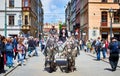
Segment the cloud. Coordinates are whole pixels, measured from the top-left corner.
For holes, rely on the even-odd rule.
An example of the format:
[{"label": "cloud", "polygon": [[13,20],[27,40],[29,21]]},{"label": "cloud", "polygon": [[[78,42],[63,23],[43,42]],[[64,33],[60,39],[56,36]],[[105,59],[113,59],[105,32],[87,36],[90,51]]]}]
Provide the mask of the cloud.
[{"label": "cloud", "polygon": [[47,22],[51,23],[49,22],[57,22],[58,20],[62,20],[64,23],[65,17],[65,10],[64,6],[66,6],[66,4],[67,4],[69,0],[41,0],[43,5],[44,13],[44,20],[45,24]]}]

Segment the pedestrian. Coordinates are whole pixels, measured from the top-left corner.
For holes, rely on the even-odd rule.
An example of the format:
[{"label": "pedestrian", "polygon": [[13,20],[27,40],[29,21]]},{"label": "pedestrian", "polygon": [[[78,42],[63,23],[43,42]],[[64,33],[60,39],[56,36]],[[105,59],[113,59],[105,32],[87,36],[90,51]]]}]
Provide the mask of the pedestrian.
[{"label": "pedestrian", "polygon": [[79,42],[80,50],[84,49],[82,47],[82,41],[81,38]]},{"label": "pedestrian", "polygon": [[13,57],[14,59],[13,50],[14,48],[12,43],[12,39],[11,38],[7,38],[7,42],[5,46],[6,54],[7,59],[6,66],[10,67],[9,68],[13,67]]},{"label": "pedestrian", "polygon": [[17,50],[18,38],[16,35],[13,39],[13,43],[12,41],[14,48],[14,60],[16,61],[17,54],[18,54]]},{"label": "pedestrian", "polygon": [[18,54],[18,63],[21,65],[23,65],[25,53],[25,49],[23,43],[21,42],[23,42],[21,38],[18,40],[17,48]]},{"label": "pedestrian", "polygon": [[101,41],[99,36],[95,44],[95,49],[97,56],[97,60],[100,60],[100,56],[101,46]]},{"label": "pedestrian", "polygon": [[105,44],[105,40],[102,40],[101,43],[101,50],[103,55],[103,59],[107,58],[106,57],[106,49]]},{"label": "pedestrian", "polygon": [[44,38],[42,38],[41,43],[41,51],[43,51],[45,47],[45,42]]},{"label": "pedestrian", "polygon": [[5,37],[4,37],[0,35],[0,73],[4,73],[5,71],[4,67],[4,63],[5,59],[4,61],[5,57],[5,42],[4,44]]},{"label": "pedestrian", "polygon": [[118,63],[119,57],[120,45],[116,38],[114,36],[111,40],[111,41],[108,48],[110,49],[110,53],[109,60],[112,70],[113,71],[115,71]]},{"label": "pedestrian", "polygon": [[95,46],[96,40],[97,39],[93,40],[92,45],[92,51],[94,55],[96,51],[95,50]]},{"label": "pedestrian", "polygon": [[108,56],[109,56],[109,52],[108,48],[109,44],[109,42],[106,38],[105,43],[105,49]]},{"label": "pedestrian", "polygon": [[31,53],[34,52],[35,48],[35,42],[33,37],[30,37],[28,41],[28,56],[31,57]]},{"label": "pedestrian", "polygon": [[28,39],[26,38],[24,38],[22,43],[24,46],[25,53],[24,58],[25,60],[26,58],[26,56],[28,48]]},{"label": "pedestrian", "polygon": [[39,41],[36,37],[34,40],[35,42],[35,56],[38,56],[38,53]]},{"label": "pedestrian", "polygon": [[86,42],[87,46],[87,52],[90,52],[91,47],[91,43],[89,39],[87,43]]}]

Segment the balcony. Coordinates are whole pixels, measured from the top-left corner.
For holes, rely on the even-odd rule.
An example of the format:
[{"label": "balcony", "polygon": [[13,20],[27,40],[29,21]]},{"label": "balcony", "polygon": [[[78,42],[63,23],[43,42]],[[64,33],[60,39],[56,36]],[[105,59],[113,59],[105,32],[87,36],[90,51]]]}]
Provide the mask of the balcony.
[{"label": "balcony", "polygon": [[101,22],[101,26],[108,26],[107,22]]},{"label": "balcony", "polygon": [[25,11],[30,11],[30,7],[22,7],[22,10]]},{"label": "balcony", "polygon": [[30,27],[32,26],[29,25],[22,25],[21,29],[24,33],[28,33],[26,32],[30,31]]}]

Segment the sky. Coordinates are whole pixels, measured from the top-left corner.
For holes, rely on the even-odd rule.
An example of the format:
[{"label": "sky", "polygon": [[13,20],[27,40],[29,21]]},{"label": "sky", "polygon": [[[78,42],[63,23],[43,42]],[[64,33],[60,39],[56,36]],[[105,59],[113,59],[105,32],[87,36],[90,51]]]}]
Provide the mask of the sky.
[{"label": "sky", "polygon": [[69,0],[41,0],[43,6],[44,12],[44,23],[55,23],[59,21],[60,19],[63,23],[65,20],[65,9],[67,5],[68,1],[71,1]]}]

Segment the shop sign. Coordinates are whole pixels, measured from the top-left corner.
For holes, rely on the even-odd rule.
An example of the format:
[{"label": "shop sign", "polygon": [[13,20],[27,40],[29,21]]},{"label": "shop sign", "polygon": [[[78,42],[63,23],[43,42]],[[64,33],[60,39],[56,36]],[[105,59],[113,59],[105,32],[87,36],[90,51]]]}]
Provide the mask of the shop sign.
[{"label": "shop sign", "polygon": [[108,32],[102,32],[102,34],[108,34]]},{"label": "shop sign", "polygon": [[120,34],[119,32],[114,32],[114,34]]}]

